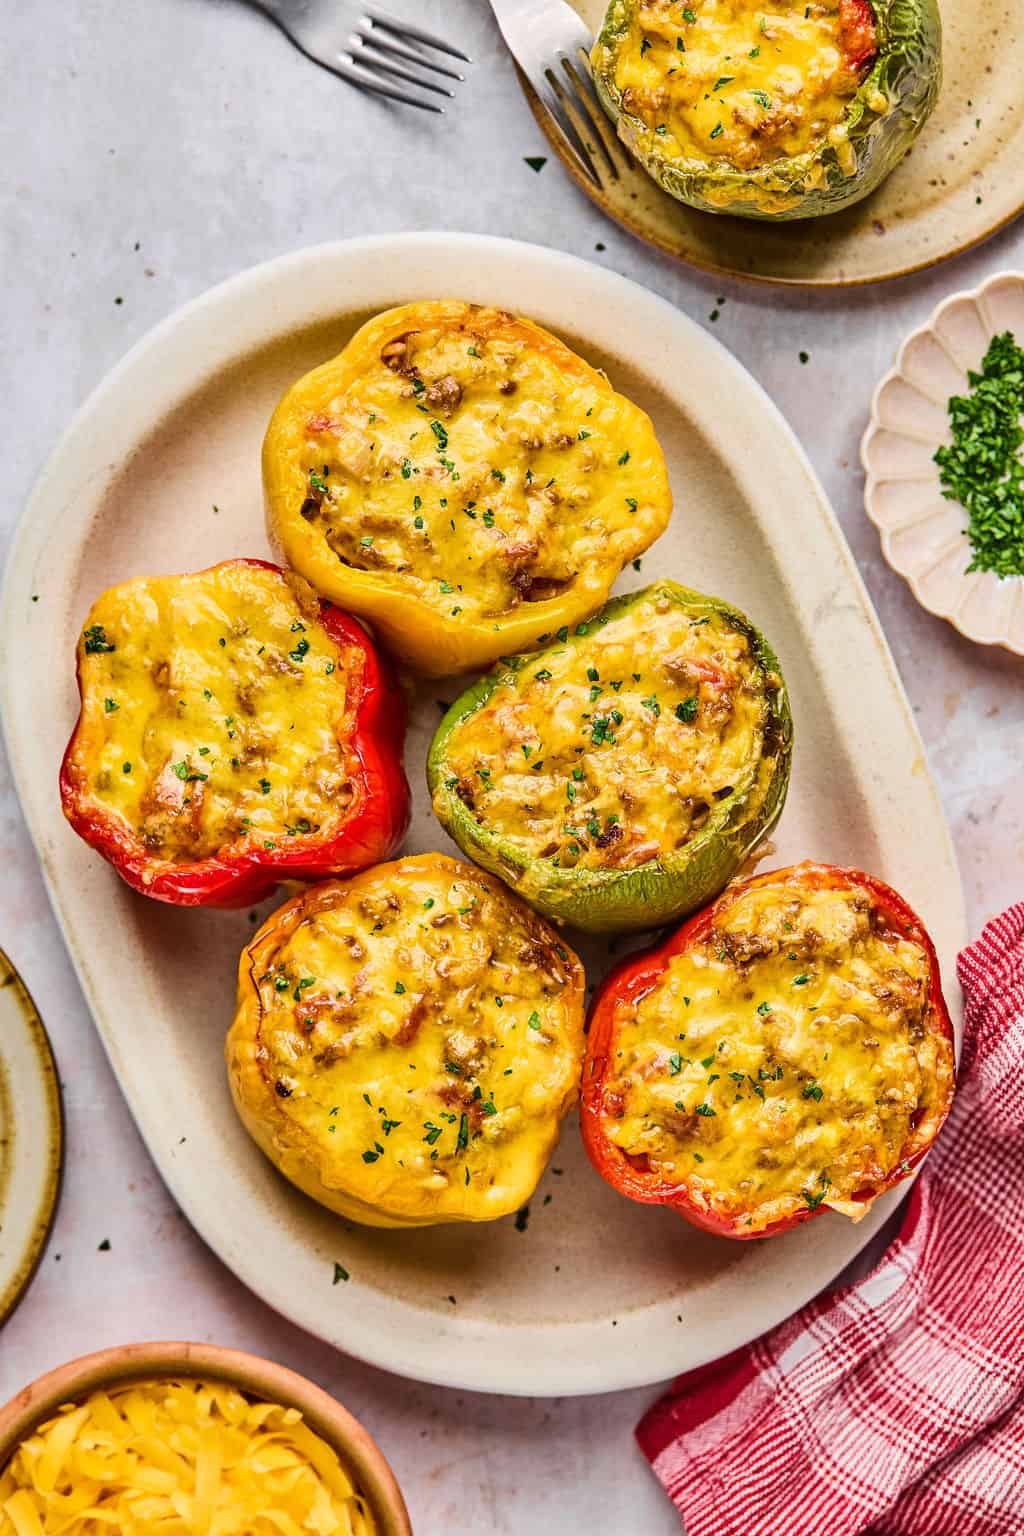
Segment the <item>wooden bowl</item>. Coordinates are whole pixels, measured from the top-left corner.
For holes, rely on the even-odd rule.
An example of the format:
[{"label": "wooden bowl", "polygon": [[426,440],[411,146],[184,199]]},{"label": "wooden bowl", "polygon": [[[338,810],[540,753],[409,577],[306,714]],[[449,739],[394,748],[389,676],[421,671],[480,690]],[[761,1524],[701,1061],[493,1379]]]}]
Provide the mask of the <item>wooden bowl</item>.
[{"label": "wooden bowl", "polygon": [[82,1357],[50,1371],[22,1389],[0,1411],[0,1470],[4,1467],[20,1443],[41,1422],[53,1416],[62,1404],[82,1401],[98,1388],[108,1390],[135,1381],[159,1378],[199,1377],[226,1383],[248,1396],[300,1410],[307,1425],[335,1450],[371,1510],[379,1536],[413,1536],[405,1501],[385,1457],[363,1426],[327,1393],[294,1371],[252,1354],[207,1344],[183,1342],[149,1342],[112,1347]]}]

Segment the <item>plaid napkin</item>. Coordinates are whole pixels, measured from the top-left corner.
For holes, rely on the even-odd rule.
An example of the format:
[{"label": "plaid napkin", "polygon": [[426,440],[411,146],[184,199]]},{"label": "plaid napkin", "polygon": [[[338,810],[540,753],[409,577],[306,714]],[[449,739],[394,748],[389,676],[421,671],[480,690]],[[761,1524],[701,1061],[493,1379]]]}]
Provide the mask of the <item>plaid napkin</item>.
[{"label": "plaid napkin", "polygon": [[1020,1536],[1024,1531],[1024,902],[988,924],[979,940],[960,955],[957,970],[967,1001],[958,1093],[948,1120],[911,1194],[899,1236],[867,1279],[817,1300],[752,1345],[678,1379],[637,1427],[638,1442],[684,1519],[687,1536]]}]

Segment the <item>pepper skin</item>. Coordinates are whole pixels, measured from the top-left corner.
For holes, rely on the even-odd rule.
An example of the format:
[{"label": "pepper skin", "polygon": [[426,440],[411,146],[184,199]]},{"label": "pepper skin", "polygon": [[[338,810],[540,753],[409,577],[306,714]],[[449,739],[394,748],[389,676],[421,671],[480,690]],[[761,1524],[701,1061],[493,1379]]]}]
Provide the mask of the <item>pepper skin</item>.
[{"label": "pepper skin", "polygon": [[269,425],[262,452],[268,533],[273,545],[321,594],[368,621],[382,641],[411,670],[433,678],[467,672],[537,643],[537,635],[576,622],[600,607],[620,571],[655,540],[668,523],[672,502],[665,460],[648,416],[562,342],[529,320],[492,308],[455,301],[429,301],[389,310],[364,325],[339,355],[299,379],[280,400]]},{"label": "pepper skin", "polygon": [[[456,699],[442,721],[429,751],[427,771],[435,815],[465,853],[500,877],[545,916],[590,932],[622,932],[656,928],[697,909],[718,893],[780,816],[787,790],[792,750],[792,722],[781,667],[767,640],[742,613],[719,599],[664,581],[613,599],[589,621],[560,632],[545,650],[507,659]],[[495,820],[494,806],[507,789],[519,786],[525,796],[545,794],[543,835],[525,839]],[[503,760],[484,756],[477,738],[491,719],[512,734]],[[603,819],[579,857],[580,842],[565,842],[565,821],[575,816],[574,837],[599,808]],[[547,738],[556,725],[571,719],[576,735],[564,735],[555,762]],[[714,733],[735,730],[742,717],[750,734],[738,749]],[[636,807],[644,796],[649,806],[642,836]],[[731,677],[714,658],[716,652],[734,669]],[[687,821],[689,805],[700,806],[695,820]],[[598,787],[609,771],[619,782]]]},{"label": "pepper skin", "polygon": [[[94,605],[78,643],[77,672],[81,709],[59,772],[62,808],[70,824],[134,889],[157,900],[185,906],[238,907],[262,900],[282,880],[309,881],[362,868],[396,852],[408,825],[411,798],[402,765],[405,701],[390,667],[358,622],[315,595],[305,583],[265,561],[240,558],[185,576],[142,578],[108,590]],[[322,815],[284,825],[297,794],[306,794]],[[266,774],[248,788],[251,817],[231,798],[247,774]],[[137,750],[129,761],[109,762],[124,753],[116,733],[129,730]],[[267,741],[276,702],[283,731]],[[219,823],[202,825],[210,806],[218,807]],[[160,731],[172,733],[173,748],[156,744]],[[337,676],[340,723],[334,713],[333,680]],[[301,785],[288,776],[306,768],[309,781]],[[305,754],[303,730],[317,732]],[[151,775],[139,801],[140,772]],[[163,762],[141,760],[146,746]],[[136,795],[119,810],[115,796]],[[311,701],[319,701],[320,713],[310,722]]]},{"label": "pepper skin", "polygon": [[[581,1128],[586,1150],[594,1167],[613,1188],[637,1202],[668,1206],[694,1225],[720,1236],[741,1240],[777,1234],[813,1217],[831,1202],[856,1221],[873,1200],[914,1172],[933,1143],[951,1104],[955,1085],[954,1030],[941,988],[939,968],[934,947],[919,918],[896,892],[875,878],[857,870],[809,862],[787,869],[769,872],[729,887],[713,905],[696,914],[665,942],[627,958],[607,977],[592,1001],[588,1019],[588,1039],[581,1094]],[[707,1190],[708,1147],[686,1170],[684,1179],[673,1181],[651,1167],[649,1155],[632,1155],[610,1135],[610,1127],[627,1113],[626,1098],[609,1085],[617,1067],[623,1072],[621,1050],[641,1004],[666,986],[671,961],[694,952],[699,957],[713,934],[716,949],[727,930],[721,926],[742,900],[764,893],[777,913],[785,902],[813,901],[832,891],[860,900],[861,910],[869,912],[868,929],[893,946],[905,940],[918,947],[927,1000],[918,1036],[908,1025],[909,1039],[920,1039],[923,1059],[935,1062],[925,1088],[931,1099],[908,1116],[910,1132],[888,1172],[876,1163],[876,1174],[832,1202],[828,1199],[829,1179],[816,1184],[800,1203],[780,1219],[759,1223],[756,1205],[746,1211],[739,1201],[735,1210],[716,1209],[712,1196],[722,1189]],[[689,1049],[697,1056],[703,1045],[690,1043],[680,1029],[701,1027],[701,997],[684,997],[676,1015],[668,1043],[676,1053],[668,1055],[670,1089],[677,1095],[687,1090],[672,1085],[686,1083],[684,1064],[701,1069],[702,1082],[696,1093],[704,1098],[706,1116],[717,1103],[712,1119],[692,1120],[692,1124],[711,1125],[718,1114],[728,1116],[752,1085],[760,1100],[749,1099],[752,1113],[770,1118],[776,1110],[771,1097],[784,1070],[758,1072],[757,1078],[726,1070],[731,1065],[743,1065],[734,1046],[751,1019],[771,1013],[768,992],[756,968],[765,949],[754,946],[755,958],[739,969],[744,984],[742,1008],[734,1015],[738,1023],[732,1033],[717,990],[711,991],[709,1027],[712,1033],[707,1060],[695,1064],[683,1053]],[[830,1109],[831,1084],[826,1090],[804,1072],[798,1071],[791,1098],[807,1114],[822,1114],[826,1128],[844,1115],[842,1104]],[[822,1048],[823,1071],[828,1071],[829,1054],[839,1058],[844,1047],[835,1023],[827,1027],[811,1038],[813,1049]],[[846,1059],[839,1062],[839,1093],[856,1081],[856,1070],[872,1072],[879,1041],[868,1039],[862,1041],[868,1064],[856,1060],[850,1078],[842,1082]],[[735,1122],[727,1121],[717,1144],[727,1158],[737,1155]],[[803,1005],[804,987],[811,978],[802,973],[795,978],[801,992],[788,994],[785,1005],[794,1010],[798,994]],[[781,950],[793,942],[794,925],[782,920]],[[807,966],[808,960],[782,954],[776,945],[774,958]],[[813,1025],[798,1022],[786,1022],[785,1030],[813,1030]],[[782,1152],[797,1157],[796,1143],[782,1139]],[[717,1070],[714,1079],[702,1078],[710,1066]],[[675,1142],[671,1156],[678,1156],[682,1141]],[[751,1167],[756,1167],[756,1153],[751,1142]],[[717,1099],[703,1081],[716,1084]],[[706,985],[712,990],[718,977],[711,976]],[[872,1093],[879,1079],[869,1076]],[[846,1028],[858,1022],[846,1015]],[[856,1012],[856,999],[846,1005]],[[762,1082],[769,1092],[767,1105]],[[865,1158],[866,1146],[857,1155]]]}]

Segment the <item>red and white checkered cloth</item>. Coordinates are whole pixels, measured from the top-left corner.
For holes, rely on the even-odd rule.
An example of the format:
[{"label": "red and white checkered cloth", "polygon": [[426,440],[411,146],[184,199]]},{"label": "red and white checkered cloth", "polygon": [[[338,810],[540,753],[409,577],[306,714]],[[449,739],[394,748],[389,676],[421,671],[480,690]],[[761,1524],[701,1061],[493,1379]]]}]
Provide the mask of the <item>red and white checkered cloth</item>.
[{"label": "red and white checkered cloth", "polygon": [[691,1536],[1024,1536],[1024,902],[988,924],[979,940],[960,955],[957,968],[966,999],[964,1043],[955,1105],[908,1201],[900,1235],[866,1279],[814,1302],[754,1344],[680,1378],[637,1427],[638,1442],[681,1514]]}]

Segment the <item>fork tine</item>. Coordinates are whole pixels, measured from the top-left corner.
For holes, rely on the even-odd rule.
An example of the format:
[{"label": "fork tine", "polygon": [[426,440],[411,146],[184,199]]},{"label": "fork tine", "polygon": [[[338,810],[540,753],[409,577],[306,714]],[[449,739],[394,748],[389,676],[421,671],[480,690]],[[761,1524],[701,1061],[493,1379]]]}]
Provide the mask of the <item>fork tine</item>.
[{"label": "fork tine", "polygon": [[366,5],[364,9],[364,15],[372,26],[382,28],[400,37],[405,36],[468,63],[473,62],[467,54],[433,34],[380,10],[375,6]]},{"label": "fork tine", "polygon": [[356,33],[351,40],[352,44],[357,45],[352,54],[353,59],[356,64],[369,70],[380,71],[412,84],[423,90],[452,99],[454,93],[446,87],[432,81],[425,80],[389,60],[386,55],[376,56],[375,45]]},{"label": "fork tine", "polygon": [[443,76],[461,82],[465,79],[464,75],[437,62],[423,54],[404,47],[397,43],[384,40],[384,35],[367,37],[358,32],[354,36],[360,37],[363,41],[370,42],[375,49]]},{"label": "fork tine", "polygon": [[444,108],[432,102],[424,101],[406,92],[388,85],[357,65],[355,60],[349,55],[341,54],[336,61],[327,62],[321,59],[316,61],[348,81],[368,91],[432,113],[444,115]]},{"label": "fork tine", "polygon": [[590,180],[601,190],[602,182],[588,150],[563,104],[564,97],[553,71],[548,69],[539,80],[533,82],[540,100],[575,161]]},{"label": "fork tine", "polygon": [[601,149],[611,175],[615,180],[619,180],[619,171],[604,134],[601,120],[604,115],[599,106],[592,82],[588,77],[585,81],[575,62],[567,56],[562,56],[561,63],[564,71],[573,88],[573,102],[585,127],[591,131]]}]

